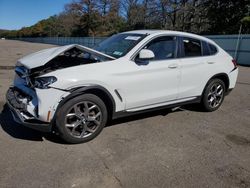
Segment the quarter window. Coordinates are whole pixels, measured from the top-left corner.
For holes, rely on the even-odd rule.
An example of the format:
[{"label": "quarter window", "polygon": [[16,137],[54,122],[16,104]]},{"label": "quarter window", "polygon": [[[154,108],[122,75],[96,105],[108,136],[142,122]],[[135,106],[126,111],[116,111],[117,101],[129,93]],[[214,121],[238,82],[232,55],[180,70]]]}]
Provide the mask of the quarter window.
[{"label": "quarter window", "polygon": [[209,46],[210,51],[210,55],[213,55],[217,53],[217,49],[214,45],[210,44],[208,44]]},{"label": "quarter window", "polygon": [[198,40],[193,39],[189,38],[184,38],[183,40],[184,52],[184,56],[187,57],[191,57],[202,56],[201,47],[201,42]]},{"label": "quarter window", "polygon": [[159,60],[170,59],[175,58],[176,46],[176,37],[172,37],[168,36],[170,37],[160,37],[156,39],[155,39],[148,44],[147,44],[145,48],[150,50],[154,52],[155,57],[154,60]]},{"label": "quarter window", "polygon": [[203,53],[202,52],[203,56],[209,56],[210,55],[210,51],[207,43],[208,42],[202,41],[202,45]]}]

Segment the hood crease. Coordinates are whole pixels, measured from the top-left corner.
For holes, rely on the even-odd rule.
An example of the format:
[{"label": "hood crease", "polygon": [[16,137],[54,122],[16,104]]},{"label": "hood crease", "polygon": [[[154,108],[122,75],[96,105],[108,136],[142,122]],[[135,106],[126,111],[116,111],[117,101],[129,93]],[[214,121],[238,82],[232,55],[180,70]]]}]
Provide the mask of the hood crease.
[{"label": "hood crease", "polygon": [[22,58],[17,61],[17,65],[22,65],[30,69],[42,66],[44,65],[59,55],[73,48],[77,48],[86,52],[89,53],[96,55],[100,55],[100,56],[108,58],[111,60],[117,59],[116,58],[95,50],[81,45],[75,44],[70,44],[72,45],[67,45],[59,47],[57,47],[46,49],[33,53]]}]

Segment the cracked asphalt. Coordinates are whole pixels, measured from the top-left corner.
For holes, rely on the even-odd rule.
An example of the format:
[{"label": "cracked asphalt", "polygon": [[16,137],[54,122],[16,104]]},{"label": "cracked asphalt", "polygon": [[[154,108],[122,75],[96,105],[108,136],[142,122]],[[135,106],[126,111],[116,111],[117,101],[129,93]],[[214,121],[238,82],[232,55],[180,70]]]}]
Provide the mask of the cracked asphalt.
[{"label": "cracked asphalt", "polygon": [[102,133],[94,140],[85,144],[73,145],[68,145],[64,143],[55,135],[41,133],[14,123],[5,105],[5,94],[14,77],[13,67],[17,59],[32,52],[42,49],[52,47],[52,45],[31,43],[16,41],[0,40],[0,152],[0,187],[16,187],[20,188],[39,187],[120,187],[213,187],[250,187],[250,67],[239,67],[239,76],[236,87],[230,95],[226,97],[222,106],[218,111],[210,113],[201,112],[196,105],[185,106],[173,112],[169,110],[158,111],[128,118],[119,119],[104,129]]}]

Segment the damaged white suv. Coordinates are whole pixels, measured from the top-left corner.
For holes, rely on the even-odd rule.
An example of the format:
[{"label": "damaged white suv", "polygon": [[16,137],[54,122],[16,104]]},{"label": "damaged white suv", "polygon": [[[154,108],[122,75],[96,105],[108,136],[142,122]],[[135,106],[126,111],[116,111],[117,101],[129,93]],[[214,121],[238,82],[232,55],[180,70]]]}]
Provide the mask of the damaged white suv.
[{"label": "damaged white suv", "polygon": [[16,74],[14,82],[7,93],[7,102],[16,121],[35,129],[46,131],[51,131],[56,129],[64,140],[70,143],[77,143],[89,141],[98,135],[108,121],[119,117],[161,108],[178,106],[189,103],[201,103],[206,111],[214,111],[221,105],[226,94],[235,87],[238,71],[235,60],[211,40],[197,35],[180,32],[156,30],[142,30],[121,33],[113,36],[100,43],[96,48],[92,49],[78,45],[70,45],[43,50],[20,59],[17,63],[15,70]]}]

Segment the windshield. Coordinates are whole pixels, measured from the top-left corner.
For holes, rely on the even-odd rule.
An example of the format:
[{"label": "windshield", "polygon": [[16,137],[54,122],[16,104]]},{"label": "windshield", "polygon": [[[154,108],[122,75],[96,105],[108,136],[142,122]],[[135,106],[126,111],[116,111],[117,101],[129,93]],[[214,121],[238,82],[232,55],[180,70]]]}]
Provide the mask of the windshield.
[{"label": "windshield", "polygon": [[101,52],[116,58],[119,58],[127,54],[129,50],[130,50],[143,39],[146,35],[142,34],[122,33],[124,34],[117,34],[105,40],[96,46],[94,49]]}]

